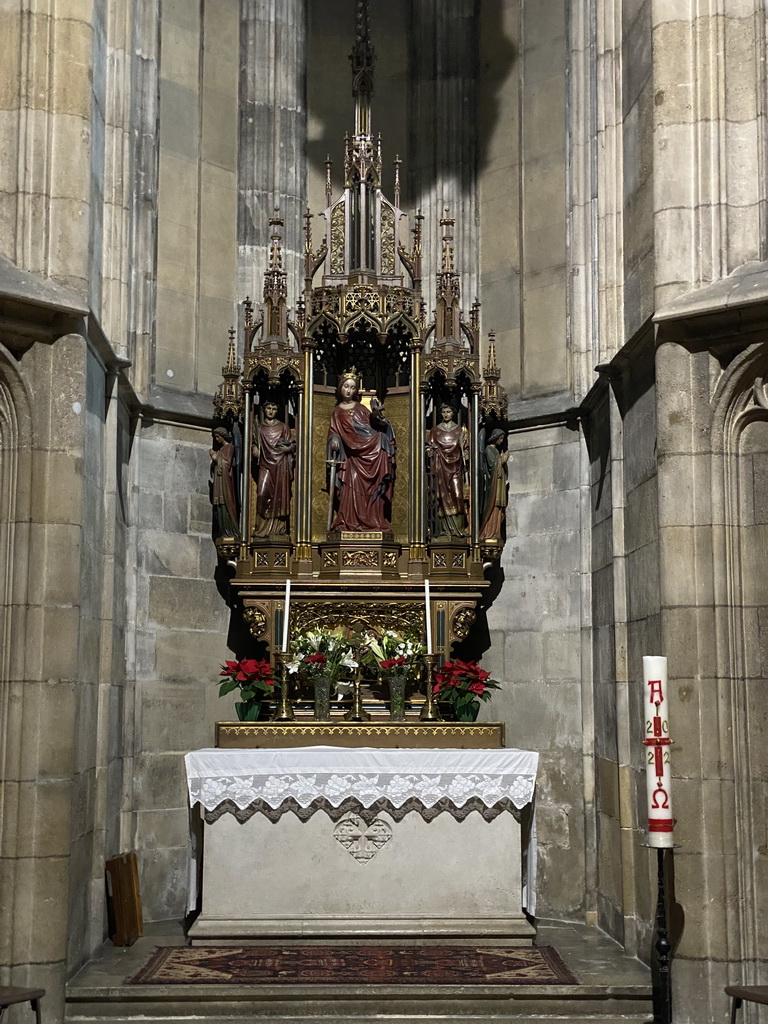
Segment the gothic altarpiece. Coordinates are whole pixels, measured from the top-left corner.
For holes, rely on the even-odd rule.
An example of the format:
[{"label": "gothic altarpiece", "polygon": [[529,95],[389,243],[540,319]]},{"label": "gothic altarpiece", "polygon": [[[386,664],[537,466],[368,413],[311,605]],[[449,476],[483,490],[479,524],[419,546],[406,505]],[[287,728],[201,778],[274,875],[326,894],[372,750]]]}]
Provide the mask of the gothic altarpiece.
[{"label": "gothic altarpiece", "polygon": [[452,644],[467,637],[485,586],[484,566],[501,555],[506,492],[505,432],[500,429],[506,403],[491,334],[485,370],[480,365],[479,303],[475,300],[466,319],[461,308],[450,217],[445,210],[435,309],[429,318],[422,295],[422,215],[417,213],[410,233],[400,202],[400,160],[395,160],[394,202],[381,193],[382,143],[371,133],[370,110],[374,57],[367,33],[359,28],[352,55],[355,132],[345,140],[344,193],[334,201],[328,160],[323,239],[315,249],[310,212],[305,217],[304,291],[290,316],[281,245],[281,220],[275,215],[261,311],[247,298],[243,305],[243,364],[238,363],[234,328],[215,406],[212,466],[215,540],[220,557],[237,565],[231,585],[240,599],[251,634],[275,651],[283,637],[284,582],[291,580],[290,636],[317,626],[399,630],[425,620],[424,580],[430,580],[433,649],[441,660],[450,657]]}]

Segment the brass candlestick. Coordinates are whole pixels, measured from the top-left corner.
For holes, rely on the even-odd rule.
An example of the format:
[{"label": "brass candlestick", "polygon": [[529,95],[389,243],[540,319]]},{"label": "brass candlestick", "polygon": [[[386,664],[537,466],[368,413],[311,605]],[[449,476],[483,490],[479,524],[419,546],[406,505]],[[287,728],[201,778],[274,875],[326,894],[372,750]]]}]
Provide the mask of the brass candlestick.
[{"label": "brass candlestick", "polygon": [[290,700],[290,675],[285,664],[285,652],[276,649],[274,656],[276,675],[280,675],[280,694],[278,702],[271,720],[275,722],[288,722],[296,720]]},{"label": "brass candlestick", "polygon": [[423,705],[419,716],[421,721],[442,721],[442,717],[437,706],[434,696],[434,673],[437,663],[438,655],[434,654],[425,654],[423,658],[425,669],[426,680],[425,687],[425,701]]},{"label": "brass candlestick", "polygon": [[370,721],[371,717],[369,713],[365,711],[362,704],[361,689],[361,669],[359,665],[356,670],[353,685],[352,706],[349,711],[344,717],[344,721],[355,722],[363,722]]}]

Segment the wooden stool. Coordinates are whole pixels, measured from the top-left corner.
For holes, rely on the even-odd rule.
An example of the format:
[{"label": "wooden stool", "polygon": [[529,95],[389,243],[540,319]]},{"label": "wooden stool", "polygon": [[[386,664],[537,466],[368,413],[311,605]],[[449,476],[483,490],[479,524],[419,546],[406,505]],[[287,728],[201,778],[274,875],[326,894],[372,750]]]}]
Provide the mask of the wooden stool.
[{"label": "wooden stool", "polygon": [[768,1005],[768,986],[725,986],[726,995],[732,996],[731,1024],[735,1024],[737,1011],[741,1008],[743,1000],[763,1005]]},{"label": "wooden stool", "polygon": [[36,1024],[41,1024],[40,1000],[45,994],[45,989],[37,989],[17,987],[0,987],[0,1020],[4,1014],[6,1008],[11,1005],[27,1002],[29,1002],[33,1011],[35,1012]]}]

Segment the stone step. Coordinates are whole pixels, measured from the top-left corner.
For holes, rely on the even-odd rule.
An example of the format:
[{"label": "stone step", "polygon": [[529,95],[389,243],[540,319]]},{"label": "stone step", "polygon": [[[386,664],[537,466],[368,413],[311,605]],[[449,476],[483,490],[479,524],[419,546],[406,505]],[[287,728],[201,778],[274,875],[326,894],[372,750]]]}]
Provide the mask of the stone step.
[{"label": "stone step", "polygon": [[[259,1019],[269,1020],[273,1024],[649,1024],[649,1017],[647,1012],[639,1014],[617,1015],[554,1016],[549,1015],[511,1014],[488,1016],[484,1014],[458,1017],[447,1017],[441,1014],[391,1015],[378,1014],[374,1017],[329,1015],[306,1017],[263,1016]],[[118,1018],[122,1024],[188,1024],[205,1020],[206,1024],[239,1024],[243,1017],[157,1017],[141,1015]],[[67,1021],[73,1024],[93,1024],[97,1021],[115,1021],[117,1018],[67,1016]]]},{"label": "stone step", "polygon": [[650,975],[648,969],[597,929],[574,923],[539,922],[540,944],[554,946],[580,983],[576,985],[519,986],[363,985],[131,985],[124,982],[144,966],[157,945],[177,945],[185,942],[180,926],[150,926],[150,933],[125,950],[105,944],[68,984],[66,995],[66,1023],[74,1024],[239,1024],[261,1018],[274,1024],[450,1024],[577,1024],[644,1024],[652,1017]]},{"label": "stone step", "polygon": [[648,985],[510,986],[333,986],[281,985],[269,986],[199,985],[177,986],[117,986],[93,988],[70,985],[66,999],[66,1021],[70,1024],[140,1021],[144,1024],[190,1024],[194,1021],[215,1024],[258,1018],[294,1024],[337,1021],[347,1024],[411,1024],[490,1022],[584,1022],[588,1024],[615,1024],[620,1021],[647,1021],[652,1010]]}]

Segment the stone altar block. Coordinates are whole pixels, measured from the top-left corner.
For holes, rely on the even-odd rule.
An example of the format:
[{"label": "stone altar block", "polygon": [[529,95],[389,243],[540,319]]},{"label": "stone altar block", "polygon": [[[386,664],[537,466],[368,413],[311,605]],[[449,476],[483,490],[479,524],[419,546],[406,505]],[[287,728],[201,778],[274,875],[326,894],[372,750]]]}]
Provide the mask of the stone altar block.
[{"label": "stone altar block", "polygon": [[511,750],[384,750],[313,747],[282,750],[205,750],[186,755],[191,804],[201,803],[205,823],[201,913],[189,932],[192,942],[240,942],[270,937],[400,937],[404,938],[491,937],[528,944],[535,933],[522,908],[534,911],[535,832],[530,811],[538,754]]}]

